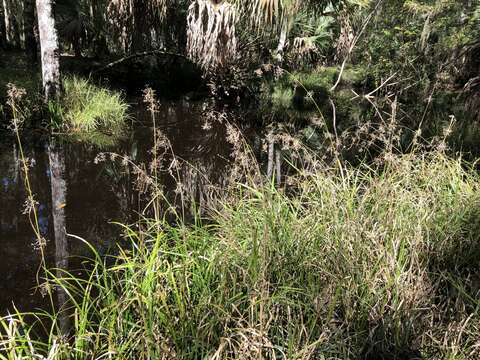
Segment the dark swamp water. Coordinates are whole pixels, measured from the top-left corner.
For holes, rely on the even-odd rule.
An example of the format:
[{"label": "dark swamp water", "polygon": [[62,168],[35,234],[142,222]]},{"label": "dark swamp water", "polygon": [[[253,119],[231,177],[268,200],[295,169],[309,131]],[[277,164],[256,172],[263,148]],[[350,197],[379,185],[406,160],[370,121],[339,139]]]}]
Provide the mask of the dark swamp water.
[{"label": "dark swamp water", "polygon": [[[37,205],[40,231],[47,240],[46,251],[48,265],[53,267],[63,264],[71,269],[75,267],[81,256],[88,256],[88,248],[77,238],[68,235],[65,243],[59,243],[55,236],[54,225],[55,208],[52,204],[52,182],[58,188],[65,181],[65,201],[57,207],[63,210],[66,232],[88,240],[102,255],[110,252],[122,242],[120,227],[112,222],[132,223],[137,220],[149,195],[139,192],[136,176],[125,169],[120,160],[97,161],[99,153],[110,152],[127,156],[136,164],[148,165],[152,158],[153,134],[152,120],[141,101],[132,106],[132,129],[126,138],[107,150],[91,144],[70,141],[61,143],[55,150],[66,170],[61,177],[53,176],[52,162],[49,158],[48,141],[26,142],[22,145],[31,165],[29,178]],[[37,288],[37,273],[40,262],[40,252],[34,247],[35,236],[24,209],[27,195],[24,187],[19,150],[13,137],[1,135],[3,139],[0,144],[0,317],[13,310],[13,303],[21,311],[29,311],[47,306],[49,299],[43,298]],[[210,105],[200,102],[175,101],[162,103],[156,118],[156,126],[169,140],[176,156],[189,164],[180,175],[183,185],[196,201],[202,202],[204,190],[212,184],[220,184],[228,174],[231,145],[227,142],[225,123],[210,121],[206,110]],[[178,199],[177,182],[167,171],[160,176],[161,184],[170,200],[174,202]],[[196,168],[194,172],[187,170]]]}]

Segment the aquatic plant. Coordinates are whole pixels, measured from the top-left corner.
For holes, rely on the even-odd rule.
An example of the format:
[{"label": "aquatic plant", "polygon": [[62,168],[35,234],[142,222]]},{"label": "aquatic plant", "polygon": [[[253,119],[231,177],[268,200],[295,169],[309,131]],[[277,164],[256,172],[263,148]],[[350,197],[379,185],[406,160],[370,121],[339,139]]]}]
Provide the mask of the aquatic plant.
[{"label": "aquatic plant", "polygon": [[64,96],[60,104],[63,120],[63,125],[70,133],[81,132],[85,133],[98,132],[109,135],[116,136],[122,133],[125,126],[125,122],[128,117],[127,114],[128,106],[119,92],[113,91],[96,85],[84,78],[74,76],[64,78],[63,84],[64,88]]}]

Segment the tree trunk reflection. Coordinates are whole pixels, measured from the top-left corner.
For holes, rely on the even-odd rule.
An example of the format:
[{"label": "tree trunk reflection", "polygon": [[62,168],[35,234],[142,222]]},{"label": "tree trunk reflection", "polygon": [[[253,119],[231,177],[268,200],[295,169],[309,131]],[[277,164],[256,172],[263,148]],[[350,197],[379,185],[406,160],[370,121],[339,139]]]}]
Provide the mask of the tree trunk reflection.
[{"label": "tree trunk reflection", "polygon": [[[63,270],[67,270],[68,266],[68,246],[66,234],[66,219],[65,215],[66,195],[67,191],[65,177],[65,160],[63,150],[58,145],[51,143],[48,147],[52,200],[52,213],[54,229],[55,247],[55,263],[57,270],[57,277],[63,276]],[[69,328],[69,322],[68,315],[65,309],[67,301],[67,295],[63,289],[57,288],[57,296],[58,306],[61,312],[60,320],[60,328],[64,334],[68,332]]]}]

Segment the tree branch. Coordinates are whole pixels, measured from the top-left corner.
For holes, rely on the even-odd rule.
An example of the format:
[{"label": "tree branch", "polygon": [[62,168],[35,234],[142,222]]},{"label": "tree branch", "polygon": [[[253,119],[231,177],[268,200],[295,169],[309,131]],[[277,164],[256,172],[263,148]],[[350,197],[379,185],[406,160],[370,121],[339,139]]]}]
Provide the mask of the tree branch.
[{"label": "tree branch", "polygon": [[186,58],[186,56],[181,54],[171,52],[163,50],[150,50],[152,51],[148,51],[140,52],[127,56],[124,57],[112,62],[92,72],[92,74],[93,74],[104,71],[122,63],[129,60],[141,57],[143,57],[151,55],[167,55],[175,57]]}]

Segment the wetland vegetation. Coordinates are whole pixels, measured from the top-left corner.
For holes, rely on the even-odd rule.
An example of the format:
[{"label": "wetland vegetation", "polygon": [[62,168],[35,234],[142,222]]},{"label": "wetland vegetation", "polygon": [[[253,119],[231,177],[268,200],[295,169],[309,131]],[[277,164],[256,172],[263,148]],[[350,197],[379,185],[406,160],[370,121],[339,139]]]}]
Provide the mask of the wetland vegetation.
[{"label": "wetland vegetation", "polygon": [[0,342],[0,360],[39,359],[480,359],[480,178],[478,163],[480,139],[480,2],[476,0],[334,0],[4,0],[0,2]]}]

